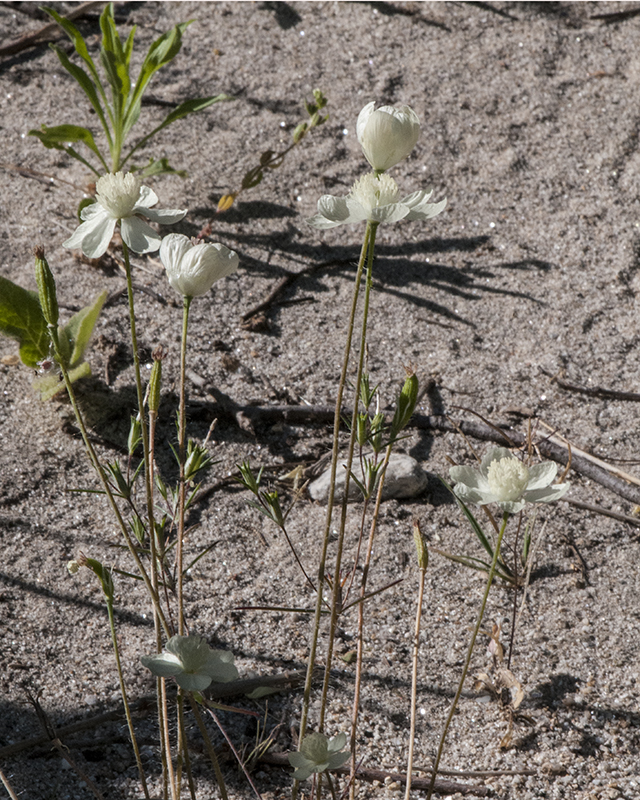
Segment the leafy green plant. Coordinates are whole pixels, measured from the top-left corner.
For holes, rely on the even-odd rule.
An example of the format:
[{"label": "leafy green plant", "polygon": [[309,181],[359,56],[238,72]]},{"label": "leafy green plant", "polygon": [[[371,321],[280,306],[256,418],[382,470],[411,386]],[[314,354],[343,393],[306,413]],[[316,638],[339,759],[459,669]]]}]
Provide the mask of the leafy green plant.
[{"label": "leafy green plant", "polygon": [[[110,100],[95,63],[89,52],[86,41],[75,25],[50,8],[43,8],[67,33],[84,67],[72,62],[66,52],[56,44],[51,45],[62,65],[76,81],[87,97],[101,124],[109,150],[108,156],[96,142],[93,133],[89,128],[68,124],[31,130],[28,135],[37,136],[46,147],[62,150],[83,163],[98,176],[105,172],[120,172],[134,153],[161,130],[192,113],[200,111],[217,102],[234,98],[224,94],[210,97],[186,100],[173,109],[161,123],[140,139],[123,155],[123,149],[131,131],[139,119],[142,98],[154,74],[174,59],[181,49],[182,35],[190,22],[180,23],[154,41],[147,52],[135,83],[130,76],[130,64],[134,42],[135,26],[130,32],[125,42],[120,39],[113,15],[113,6],[110,2],[100,16],[101,39],[100,60],[110,95]],[[165,158],[150,161],[144,168],[129,165],[131,172],[140,169],[142,176],[166,173],[176,173]],[[73,145],[78,143],[84,145],[98,162],[98,168],[77,151]]]},{"label": "leafy green plant", "polygon": [[[18,341],[20,358],[25,365],[45,372],[34,381],[34,387],[40,392],[42,400],[48,400],[64,389],[64,383],[60,381],[50,349],[50,337],[37,293],[20,287],[8,279],[0,276],[0,332]],[[66,324],[58,326],[61,352],[72,383],[91,374],[90,366],[83,358],[107,294],[106,290],[96,298],[93,303],[74,314]]]}]

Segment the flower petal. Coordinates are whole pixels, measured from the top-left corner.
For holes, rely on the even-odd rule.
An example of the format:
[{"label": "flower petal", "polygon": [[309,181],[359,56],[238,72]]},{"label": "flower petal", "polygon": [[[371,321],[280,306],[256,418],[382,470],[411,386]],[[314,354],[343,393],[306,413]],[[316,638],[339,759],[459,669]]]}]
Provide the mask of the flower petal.
[{"label": "flower petal", "polygon": [[498,503],[502,510],[510,514],[515,514],[520,512],[524,508],[526,504],[526,500],[521,500],[517,501],[503,502]]},{"label": "flower petal", "polygon": [[489,491],[489,486],[486,477],[481,473],[479,469],[468,466],[455,466],[448,470],[452,481],[457,484],[463,484],[470,488],[478,489],[485,492]]},{"label": "flower petal", "polygon": [[409,221],[414,220],[424,220],[432,218],[441,213],[447,205],[447,201],[446,198],[438,203],[432,204],[424,202],[413,207],[405,218]]},{"label": "flower petal", "polygon": [[173,233],[163,237],[159,252],[160,259],[166,270],[170,281],[172,277],[179,274],[179,266],[182,259],[191,249],[193,245],[188,237],[182,234],[177,234]]},{"label": "flower petal", "polygon": [[400,220],[406,218],[410,210],[407,206],[400,202],[396,203],[391,203],[381,206],[372,209],[369,217],[372,221],[379,222],[395,222]]},{"label": "flower petal", "polygon": [[529,480],[526,489],[527,492],[549,486],[555,478],[557,473],[557,464],[554,462],[545,462],[535,465],[529,468]]},{"label": "flower petal", "polygon": [[563,497],[570,487],[570,483],[564,483],[544,488],[536,489],[532,491],[528,490],[524,492],[523,497],[527,502],[536,503],[545,502],[543,503],[553,502]]},{"label": "flower petal", "polygon": [[182,673],[174,677],[178,685],[183,689],[187,691],[196,691],[200,692],[207,688],[212,682],[212,678],[208,675],[201,673]]},{"label": "flower petal", "polygon": [[319,214],[329,221],[337,223],[346,223],[351,213],[349,205],[346,197],[340,197],[329,195],[324,195],[318,201],[317,207]]},{"label": "flower petal", "polygon": [[454,492],[457,497],[466,503],[473,503],[479,505],[486,505],[497,500],[496,496],[492,493],[488,491],[482,491],[476,488],[472,488],[461,483],[454,486]]},{"label": "flower petal", "polygon": [[[149,187],[145,186],[141,186],[139,196],[136,202],[136,208],[140,206],[146,209],[158,203],[158,198],[154,191]],[[139,213],[135,211],[131,213]]]},{"label": "flower petal", "polygon": [[95,213],[92,217],[81,224],[70,238],[62,245],[72,250],[81,247],[83,254],[90,258],[98,258],[105,253],[112,238],[117,220],[111,218],[101,206],[102,213]]},{"label": "flower petal", "polygon": [[162,239],[158,233],[145,222],[137,217],[129,217],[121,219],[121,230],[122,238],[130,249],[139,254],[155,251],[159,249]]},{"label": "flower petal", "polygon": [[187,215],[187,210],[169,209],[150,209],[137,204],[133,210],[134,214],[139,213],[152,221],[157,223],[167,225],[174,224],[182,220]]},{"label": "flower petal", "polygon": [[218,683],[224,683],[239,679],[239,672],[233,662],[233,655],[230,651],[212,650],[210,653],[206,663],[203,667],[202,671],[208,675],[210,679]]},{"label": "flower petal", "polygon": [[183,671],[182,663],[178,657],[169,653],[163,653],[153,656],[142,656],[140,660],[144,666],[148,669],[155,675],[159,677],[170,677],[178,675]]},{"label": "flower petal", "polygon": [[368,121],[375,109],[375,101],[372,101],[365,106],[361,111],[358,116],[356,124],[356,135],[359,142],[362,143],[362,137]]}]

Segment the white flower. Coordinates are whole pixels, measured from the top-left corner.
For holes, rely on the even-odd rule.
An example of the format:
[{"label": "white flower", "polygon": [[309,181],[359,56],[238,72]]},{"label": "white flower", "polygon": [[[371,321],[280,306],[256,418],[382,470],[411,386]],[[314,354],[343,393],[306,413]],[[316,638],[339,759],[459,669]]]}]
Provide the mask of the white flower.
[{"label": "white flower", "polygon": [[227,276],[237,269],[239,259],[236,253],[221,244],[193,244],[189,238],[180,234],[170,234],[163,238],[160,248],[160,259],[165,267],[170,285],[183,296],[193,297],[205,294],[217,280]]},{"label": "white flower", "polygon": [[238,672],[233,662],[233,653],[211,649],[203,638],[196,636],[181,636],[175,635],[165,645],[166,652],[157,655],[140,657],[142,664],[158,677],[174,677],[179,686],[188,691],[203,691],[214,681],[218,683],[225,683],[238,678]]},{"label": "white flower", "polygon": [[357,137],[366,158],[375,171],[382,172],[397,164],[408,156],[419,139],[420,125],[418,117],[408,105],[396,110],[393,106],[384,106],[374,111],[375,103],[371,102],[363,108],[358,117],[356,128]]},{"label": "white flower", "polygon": [[506,512],[514,514],[522,510],[526,503],[552,502],[561,498],[568,491],[569,483],[551,485],[557,473],[557,465],[553,462],[545,462],[528,467],[506,449],[497,447],[491,450],[483,459],[479,469],[466,466],[457,466],[450,469],[450,477],[455,483],[454,492],[462,501],[484,505],[495,502]]},{"label": "white flower", "polygon": [[325,195],[318,200],[318,214],[306,221],[314,227],[321,230],[332,228],[344,224],[354,223],[366,220],[373,222],[394,222],[404,219],[409,220],[425,220],[437,215],[446,207],[446,199],[438,203],[428,203],[433,191],[418,191],[399,200],[399,189],[396,183],[390,176],[383,174],[368,173],[356,181],[347,196],[340,197]]},{"label": "white flower", "polygon": [[161,236],[139,217],[144,217],[160,224],[174,224],[185,217],[187,210],[153,210],[149,208],[158,202],[158,197],[149,187],[141,186],[139,180],[131,173],[117,173],[104,175],[96,182],[96,202],[82,209],[80,216],[83,221],[70,238],[62,245],[72,250],[81,248],[85,256],[98,259],[106,251],[113,235],[116,223],[120,221],[121,234],[124,241],[131,250],[137,253],[143,253],[155,251],[160,247]]},{"label": "white flower", "polygon": [[347,742],[347,735],[343,733],[329,739],[323,733],[313,733],[304,737],[299,752],[289,753],[288,760],[295,769],[293,776],[295,780],[305,780],[313,773],[321,773],[328,769],[336,769],[346,762],[350,755],[349,751],[340,752]]}]

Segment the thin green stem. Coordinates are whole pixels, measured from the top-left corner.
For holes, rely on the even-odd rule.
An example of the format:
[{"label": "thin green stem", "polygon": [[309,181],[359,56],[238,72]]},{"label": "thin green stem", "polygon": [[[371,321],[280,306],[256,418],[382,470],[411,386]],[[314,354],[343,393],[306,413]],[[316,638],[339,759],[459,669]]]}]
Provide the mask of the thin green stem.
[{"label": "thin green stem", "polygon": [[351,752],[351,765],[350,798],[355,798],[356,782],[356,747],[357,729],[362,678],[362,668],[364,657],[364,600],[366,596],[366,589],[372,556],[374,540],[378,521],[386,472],[392,451],[393,443],[391,442],[386,449],[384,462],[381,469],[374,510],[372,517],[365,561],[363,568],[360,591],[360,601],[358,609],[358,632],[356,670],[352,711],[352,722],[350,748]]},{"label": "thin green stem", "polygon": [[108,480],[89,437],[66,366],[60,348],[57,327],[49,324],[48,328],[66,388],[81,434],[87,453],[99,479],[103,490],[106,495],[129,550],[141,575],[160,621],[166,634],[170,637],[170,631],[165,617],[160,606],[158,594],[155,592],[145,568],[141,560],[136,546],[130,536],[126,523],[123,518]]},{"label": "thin green stem", "polygon": [[346,526],[350,480],[357,434],[358,405],[360,388],[363,373],[366,348],[366,338],[372,279],[373,261],[377,223],[368,222],[367,227],[370,231],[367,255],[367,264],[357,372],[355,381],[356,395],[354,399],[345,473],[344,495],[342,502],[341,516],[336,551],[330,627],[328,640],[325,670],[321,699],[319,729],[323,729],[333,652],[333,648],[338,617],[341,611],[340,596],[341,589],[340,574]]},{"label": "thin green stem", "polygon": [[197,724],[201,733],[208,754],[213,766],[221,796],[224,800],[228,800],[228,797],[223,775],[220,767],[219,762],[197,704],[192,695],[189,693],[189,701]]},{"label": "thin green stem", "polygon": [[186,378],[186,360],[188,325],[189,311],[192,298],[184,295],[183,302],[183,321],[181,343],[180,372],[179,427],[179,499],[177,545],[176,559],[177,563],[178,635],[184,635],[183,572],[183,543],[185,524],[186,490],[185,475],[186,440],[185,384]]},{"label": "thin green stem", "polygon": [[[335,485],[339,452],[339,437],[343,396],[348,372],[354,327],[362,276],[371,238],[371,226],[368,222],[366,229],[356,274],[343,358],[343,363],[337,393],[335,410],[330,484],[322,546],[318,568],[316,608],[314,617],[313,630],[305,682],[301,715],[299,741],[301,744],[306,732],[311,692],[323,605],[323,591],[327,554],[331,531],[332,514],[334,505]],[[292,791],[292,800],[298,796],[298,782],[294,781]]]},{"label": "thin green stem", "polygon": [[424,592],[426,568],[420,567],[420,574],[413,647],[412,679],[410,725],[409,746],[406,783],[405,800],[409,800],[412,777],[415,737],[416,717],[417,683],[419,643]]},{"label": "thin green stem", "polygon": [[467,654],[460,682],[442,733],[435,762],[433,768],[431,780],[426,800],[430,800],[432,796],[439,766],[442,755],[447,734],[461,694],[470,664],[476,639],[482,624],[485,609],[490,590],[496,571],[496,567],[500,554],[502,540],[509,517],[508,512],[504,512],[503,519],[498,536],[483,598],[479,614]]},{"label": "thin green stem", "polygon": [[136,738],[126,690],[120,657],[116,631],[112,600],[108,596],[106,600],[111,634],[121,694],[122,698],[128,727],[143,790],[146,800],[150,800],[145,774]]}]

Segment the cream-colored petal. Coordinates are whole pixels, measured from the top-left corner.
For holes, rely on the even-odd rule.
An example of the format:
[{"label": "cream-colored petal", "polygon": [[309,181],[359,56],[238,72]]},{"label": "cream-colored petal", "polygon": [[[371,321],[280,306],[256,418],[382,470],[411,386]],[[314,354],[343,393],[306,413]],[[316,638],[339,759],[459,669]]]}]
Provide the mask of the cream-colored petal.
[{"label": "cream-colored petal", "polygon": [[122,238],[130,249],[139,254],[155,251],[159,249],[162,240],[159,234],[145,222],[137,217],[128,217],[121,220],[121,230]]}]

